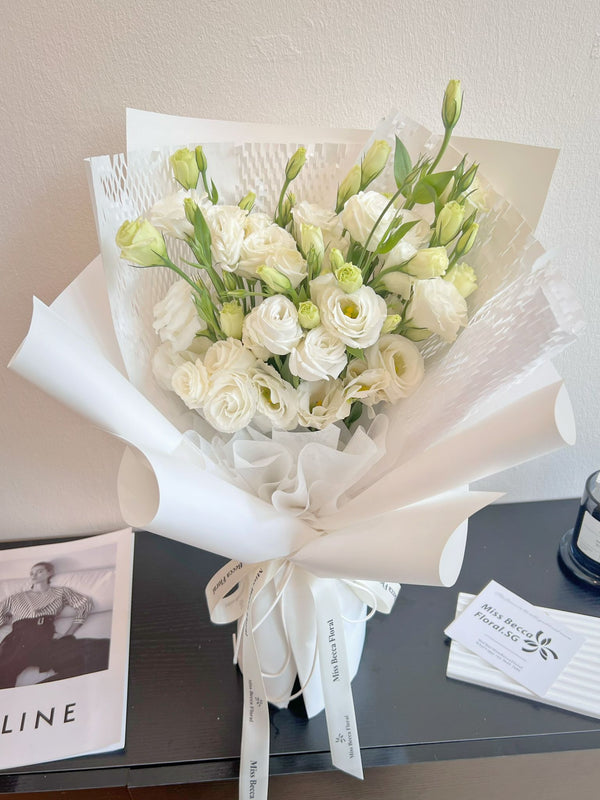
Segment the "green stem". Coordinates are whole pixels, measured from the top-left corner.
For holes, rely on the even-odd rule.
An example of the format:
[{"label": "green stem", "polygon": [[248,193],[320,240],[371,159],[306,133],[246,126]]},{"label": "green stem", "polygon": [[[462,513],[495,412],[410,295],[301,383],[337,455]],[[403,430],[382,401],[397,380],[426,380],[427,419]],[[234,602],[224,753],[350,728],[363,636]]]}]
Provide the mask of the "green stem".
[{"label": "green stem", "polygon": [[450,141],[452,133],[452,128],[447,128],[445,131],[444,137],[438,153],[434,161],[431,165],[428,170],[428,174],[432,173],[439,163]]},{"label": "green stem", "polygon": [[372,237],[379,224],[389,209],[402,192],[399,188],[396,193],[392,197],[386,205],[377,219],[372,229],[371,230],[363,248],[363,252],[359,261],[359,266],[362,270],[362,262]]}]

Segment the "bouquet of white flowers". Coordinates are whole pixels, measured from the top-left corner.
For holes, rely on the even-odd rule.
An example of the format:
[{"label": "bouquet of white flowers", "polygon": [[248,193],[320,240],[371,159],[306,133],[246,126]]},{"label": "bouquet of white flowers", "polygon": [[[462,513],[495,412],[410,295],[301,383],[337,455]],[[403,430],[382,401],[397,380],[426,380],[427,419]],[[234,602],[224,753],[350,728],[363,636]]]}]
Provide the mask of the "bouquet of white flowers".
[{"label": "bouquet of white flowers", "polygon": [[451,586],[460,573],[469,516],[499,495],[468,490],[469,482],[574,441],[569,399],[549,362],[581,329],[580,309],[560,275],[544,264],[543,252],[522,217],[449,142],[463,105],[459,82],[451,80],[442,105],[443,139],[395,114],[383,121],[367,143],[357,132],[306,131],[228,126],[224,136],[218,123],[168,119],[170,148],[137,148],[124,157],[90,159],[90,173],[102,255],[48,309],[36,300],[30,332],[10,365],[20,373],[128,444],[119,473],[119,497],[127,522],[231,558],[206,589],[212,619],[217,623],[238,622],[233,655],[245,674],[240,797],[266,797],[268,778],[269,701],[285,708],[297,682],[310,718],[325,707],[333,764],[355,775],[363,775],[350,681],[358,669],[368,618],[376,611],[390,612],[401,582]]}]

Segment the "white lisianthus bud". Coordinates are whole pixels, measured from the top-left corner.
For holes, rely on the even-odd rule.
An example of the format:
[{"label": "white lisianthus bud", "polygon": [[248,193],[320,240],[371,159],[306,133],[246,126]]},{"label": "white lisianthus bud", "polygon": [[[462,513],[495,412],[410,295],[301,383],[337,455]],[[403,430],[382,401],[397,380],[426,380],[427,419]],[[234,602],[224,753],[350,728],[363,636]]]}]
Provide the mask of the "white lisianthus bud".
[{"label": "white lisianthus bud", "polygon": [[226,433],[234,433],[246,427],[251,421],[257,409],[257,389],[250,374],[244,372],[227,371],[214,373],[211,377],[210,384],[202,409],[204,418],[217,430]]},{"label": "white lisianthus bud", "polygon": [[413,258],[417,252],[417,248],[412,244],[404,239],[402,239],[387,255],[384,262],[383,267],[387,268],[403,264]]},{"label": "white lisianthus bud", "polygon": [[392,334],[386,334],[380,338],[377,343],[365,351],[366,361],[369,369],[384,369],[390,377],[390,383],[382,389],[382,395],[388,402],[393,403],[412,394],[418,387],[424,378],[424,363],[423,358],[415,345],[403,336]]},{"label": "white lisianthus bud", "polygon": [[477,279],[476,274],[472,268],[467,264],[463,262],[455,265],[444,274],[444,280],[451,282],[457,289],[464,298],[466,298],[477,289]]},{"label": "white lisianthus bud", "polygon": [[392,314],[387,316],[383,324],[381,331],[381,336],[391,332],[400,324],[401,320],[401,316],[398,314]]},{"label": "white lisianthus bud", "polygon": [[230,272],[235,270],[241,255],[241,250],[245,235],[245,225],[247,212],[237,206],[222,206],[212,205],[205,210],[205,216],[211,235],[211,248],[214,261]]},{"label": "white lisianthus bud", "polygon": [[291,291],[292,285],[289,279],[275,268],[264,265],[257,268],[257,276],[273,291],[279,293],[285,293]]},{"label": "white lisianthus bud", "polygon": [[306,161],[306,147],[300,147],[290,158],[287,163],[285,171],[286,181],[290,182],[295,179],[303,167]]},{"label": "white lisianthus bud", "polygon": [[467,218],[475,212],[480,211],[484,212],[489,210],[489,200],[487,194],[482,188],[479,180],[476,176],[472,183],[471,188],[465,199],[465,215]]},{"label": "white lisianthus bud", "polygon": [[344,207],[349,198],[358,193],[361,187],[361,169],[360,165],[356,164],[350,170],[338,188],[336,203],[336,212],[339,213]]},{"label": "white lisianthus bud", "polygon": [[195,153],[187,148],[181,148],[171,155],[169,159],[172,167],[175,179],[182,185],[184,189],[194,189],[197,184],[200,172],[199,171]]},{"label": "white lisianthus bud", "polygon": [[307,331],[305,338],[291,352],[289,359],[289,368],[292,374],[297,376],[306,381],[316,381],[330,377],[337,378],[347,364],[346,349],[344,343],[322,326]]},{"label": "white lisianthus bud", "polygon": [[383,171],[392,148],[386,140],[377,140],[372,144],[361,163],[361,175],[360,188],[363,190]]},{"label": "white lisianthus bud", "polygon": [[116,235],[116,244],[121,250],[120,257],[131,263],[142,267],[146,267],[163,265],[163,258],[167,256],[165,241],[162,235],[149,221],[140,218],[134,221],[125,221],[120,227]]},{"label": "white lisianthus bud", "polygon": [[340,289],[344,292],[348,294],[355,292],[363,285],[362,272],[358,267],[350,263],[344,263],[342,266],[335,270],[335,275]]},{"label": "white lisianthus bud", "polygon": [[163,342],[167,341],[171,343],[176,351],[184,351],[190,346],[198,332],[206,329],[206,324],[198,315],[192,296],[192,290],[187,281],[181,279],[172,284],[164,298],[155,305],[153,310],[154,320],[153,327]]},{"label": "white lisianthus bud", "polygon": [[292,248],[280,245],[273,245],[270,249],[265,261],[265,267],[276,270],[287,278],[294,289],[300,284],[307,274],[307,263],[294,245]]},{"label": "white lisianthus bud", "polygon": [[364,359],[354,359],[349,363],[346,374],[344,392],[347,399],[352,400],[357,400],[370,407],[385,399],[384,391],[392,381],[388,372],[383,367],[369,368]]},{"label": "white lisianthus bud", "polygon": [[406,300],[408,300],[410,296],[412,286],[414,282],[414,278],[408,274],[398,271],[383,274],[381,281],[387,290]]},{"label": "white lisianthus bud", "polygon": [[174,391],[181,398],[188,408],[193,409],[197,409],[202,406],[208,390],[209,380],[207,371],[201,359],[197,359],[195,363],[187,361],[176,368],[173,374],[171,384]]},{"label": "white lisianthus bud", "polygon": [[220,314],[220,327],[225,335],[234,339],[241,339],[242,333],[242,327],[244,316],[243,307],[236,301],[224,302]]},{"label": "white lisianthus bud", "polygon": [[228,371],[249,372],[256,364],[256,358],[250,350],[243,346],[239,339],[229,338],[231,339],[217,341],[209,347],[204,358],[204,364],[208,372],[211,376],[217,373]]},{"label": "white lisianthus bud", "polygon": [[253,373],[253,379],[258,391],[257,412],[254,422],[267,431],[274,428],[282,430],[293,430],[298,424],[298,399],[296,390],[286,381],[282,379],[275,369],[267,364],[262,364]]},{"label": "white lisianthus bud", "polygon": [[238,205],[241,209],[249,213],[252,209],[256,201],[256,194],[253,192],[249,192],[239,201]]},{"label": "white lisianthus bud", "polygon": [[460,117],[462,106],[462,92],[460,80],[450,80],[447,86],[444,97],[442,107],[442,118],[445,129],[451,129],[455,127]]},{"label": "white lisianthus bud", "polygon": [[300,324],[303,329],[308,330],[315,328],[320,324],[320,316],[318,308],[312,301],[302,301],[298,307],[298,319]]},{"label": "white lisianthus bud", "polygon": [[368,240],[368,250],[373,252],[377,248],[388,227],[394,218],[395,213],[393,207],[387,210],[371,236],[375,224],[389,202],[386,197],[376,191],[359,192],[348,200],[341,215],[343,224],[354,240],[365,246]]},{"label": "white lisianthus bud", "polygon": [[343,255],[338,248],[332,248],[330,255],[330,267],[333,272],[340,268],[346,263]]},{"label": "white lisianthus bud", "polygon": [[342,381],[335,379],[313,382],[302,382],[297,390],[299,405],[298,413],[300,424],[307,428],[322,429],[335,422],[348,416],[351,410],[351,402],[345,397]]},{"label": "white lisianthus bud", "polygon": [[347,294],[336,285],[317,284],[317,281],[311,281],[311,296],[318,305],[323,325],[335,336],[350,347],[362,348],[373,344],[379,336],[382,325],[387,315],[387,308],[384,300],[370,287],[364,285],[351,294]]},{"label": "white lisianthus bud", "polygon": [[338,214],[334,214],[329,209],[303,201],[293,207],[292,213],[294,224],[293,230],[299,245],[303,247],[301,239],[301,229],[303,224],[317,227],[322,231],[323,243],[325,252],[321,267],[322,270],[329,270],[330,255],[331,249],[336,248],[346,254],[349,243],[348,237],[344,235],[342,220]]},{"label": "white lisianthus bud", "polygon": [[276,295],[265,299],[244,318],[242,342],[259,358],[265,361],[271,354],[284,355],[291,352],[298,344],[303,334],[298,321],[298,313],[293,303],[287,298],[281,295]]},{"label": "white lisianthus bud", "polygon": [[454,252],[457,257],[461,257],[470,251],[474,243],[480,226],[476,223],[472,223],[462,234],[458,240]]},{"label": "white lisianthus bud", "polygon": [[441,278],[435,278],[430,280],[416,281],[413,288],[413,295],[405,313],[405,318],[411,323],[412,327],[426,329],[437,334],[447,342],[455,341],[459,328],[467,325],[468,319],[466,302],[454,284]]},{"label": "white lisianthus bud", "polygon": [[434,247],[419,250],[413,258],[403,267],[403,271],[412,276],[422,280],[442,276],[446,272],[449,262],[448,255],[445,247]]},{"label": "white lisianthus bud", "polygon": [[300,229],[300,244],[302,251],[307,259],[312,249],[314,252],[315,258],[321,263],[324,253],[324,240],[322,231],[319,227],[312,225],[302,223]]},{"label": "white lisianthus bud", "polygon": [[442,208],[437,218],[435,231],[437,242],[442,245],[448,244],[460,231],[464,217],[464,209],[457,201],[451,201]]}]

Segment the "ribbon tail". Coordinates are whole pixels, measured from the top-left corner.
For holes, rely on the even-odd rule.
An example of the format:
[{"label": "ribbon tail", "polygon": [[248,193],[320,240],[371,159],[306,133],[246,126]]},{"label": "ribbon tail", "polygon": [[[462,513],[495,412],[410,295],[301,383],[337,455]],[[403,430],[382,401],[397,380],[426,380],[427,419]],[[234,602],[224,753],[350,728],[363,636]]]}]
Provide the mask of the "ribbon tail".
[{"label": "ribbon tail", "polygon": [[363,776],[361,756],[351,687],[350,674],[344,629],[337,592],[334,581],[321,579],[311,581],[311,590],[313,594],[317,624],[317,640],[328,733],[332,762],[335,767],[362,780]]}]

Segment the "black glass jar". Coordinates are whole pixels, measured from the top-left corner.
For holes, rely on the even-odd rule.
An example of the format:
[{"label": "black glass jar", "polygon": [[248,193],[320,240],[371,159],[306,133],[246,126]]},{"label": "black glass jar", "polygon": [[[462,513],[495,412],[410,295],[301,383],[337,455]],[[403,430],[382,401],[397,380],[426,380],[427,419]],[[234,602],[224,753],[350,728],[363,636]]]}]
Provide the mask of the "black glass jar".
[{"label": "black glass jar", "polygon": [[589,476],[586,482],[579,511],[577,517],[574,528],[566,532],[561,539],[558,556],[561,568],[569,577],[586,584],[600,589],[600,470]]}]

